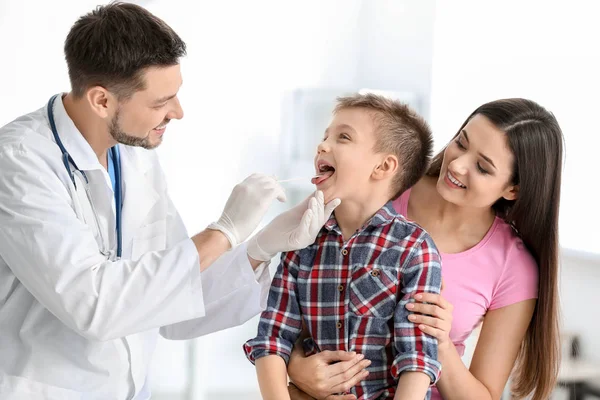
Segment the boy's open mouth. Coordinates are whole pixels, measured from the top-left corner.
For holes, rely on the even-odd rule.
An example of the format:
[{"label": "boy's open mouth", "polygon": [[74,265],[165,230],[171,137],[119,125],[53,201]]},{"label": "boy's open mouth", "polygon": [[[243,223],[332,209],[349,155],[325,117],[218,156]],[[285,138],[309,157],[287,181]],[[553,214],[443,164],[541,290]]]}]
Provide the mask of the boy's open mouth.
[{"label": "boy's open mouth", "polygon": [[311,182],[312,183],[316,185],[320,185],[321,184],[329,178],[335,173],[335,168],[327,163],[325,162],[320,161],[318,164],[318,172],[319,176],[312,179]]}]

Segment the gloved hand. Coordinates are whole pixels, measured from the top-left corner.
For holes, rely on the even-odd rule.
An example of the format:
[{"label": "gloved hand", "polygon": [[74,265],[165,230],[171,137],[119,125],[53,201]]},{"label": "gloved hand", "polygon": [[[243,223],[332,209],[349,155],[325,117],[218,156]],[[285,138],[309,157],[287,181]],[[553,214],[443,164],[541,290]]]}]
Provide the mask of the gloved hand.
[{"label": "gloved hand", "polygon": [[313,243],[320,230],[327,221],[336,207],[342,202],[338,199],[334,199],[325,206],[323,192],[317,191],[295,207],[279,215],[258,233],[249,240],[247,251],[248,255],[255,260],[264,261],[269,261],[276,253],[296,250],[304,248]]},{"label": "gloved hand", "polygon": [[240,183],[235,186],[218,221],[210,224],[207,229],[219,230],[227,237],[232,247],[244,242],[248,237],[257,227],[275,198],[282,202],[286,201],[286,196],[283,189],[274,177],[261,174],[253,174]]}]

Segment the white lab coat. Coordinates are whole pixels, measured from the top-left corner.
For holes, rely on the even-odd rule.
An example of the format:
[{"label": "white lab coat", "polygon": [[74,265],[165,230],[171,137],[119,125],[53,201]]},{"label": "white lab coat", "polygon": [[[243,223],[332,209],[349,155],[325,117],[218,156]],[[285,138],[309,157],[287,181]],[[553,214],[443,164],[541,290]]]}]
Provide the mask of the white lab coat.
[{"label": "white lab coat", "polygon": [[[270,278],[265,264],[255,273],[249,264],[244,244],[227,253],[201,274],[197,251],[167,193],[164,176],[154,151],[120,145],[124,197],[123,214],[123,258],[118,261],[110,261],[100,254],[97,237],[83,221],[90,216],[80,214],[88,205],[76,202],[73,186],[49,127],[46,106],[37,111],[22,117],[0,129],[0,400],[10,399],[45,400],[148,399],[150,394],[146,377],[158,334],[170,339],[187,339],[241,324],[264,309]],[[79,168],[87,173],[93,200],[104,234],[109,236],[111,249],[116,248],[113,192],[110,178],[87,143],[66,113],[61,98],[56,99],[53,113],[61,140]]]}]

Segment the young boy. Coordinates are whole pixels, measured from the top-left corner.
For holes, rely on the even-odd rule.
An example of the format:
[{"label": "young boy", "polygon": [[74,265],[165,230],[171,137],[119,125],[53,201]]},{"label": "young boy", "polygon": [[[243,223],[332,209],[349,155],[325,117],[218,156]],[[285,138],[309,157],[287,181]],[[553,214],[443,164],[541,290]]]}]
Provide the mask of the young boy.
[{"label": "young boy", "polygon": [[334,117],[317,149],[315,169],[320,176],[312,181],[324,194],[326,202],[338,197],[342,201],[311,246],[299,251],[284,253],[271,286],[267,308],[261,315],[257,337],[246,342],[244,349],[249,360],[256,364],[260,388],[264,399],[273,400],[289,399],[286,368],[292,348],[305,324],[310,336],[303,344],[306,354],[326,350],[356,351],[371,361],[368,377],[350,391],[359,399],[409,399],[422,400],[429,397],[429,386],[438,379],[441,367],[437,360],[437,341],[422,332],[408,320],[406,306],[417,292],[439,293],[441,286],[441,268],[439,254],[431,238],[422,228],[408,221],[394,210],[391,201],[416,182],[425,172],[432,150],[431,132],[425,121],[403,104],[378,96],[369,94],[340,98],[334,112]]}]

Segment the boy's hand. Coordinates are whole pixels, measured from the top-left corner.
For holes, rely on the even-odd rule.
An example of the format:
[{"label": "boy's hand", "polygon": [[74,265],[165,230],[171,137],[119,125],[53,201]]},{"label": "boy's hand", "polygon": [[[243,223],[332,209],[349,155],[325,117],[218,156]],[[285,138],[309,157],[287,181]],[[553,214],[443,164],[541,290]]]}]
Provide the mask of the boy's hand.
[{"label": "boy's hand", "polygon": [[270,261],[277,253],[302,249],[313,243],[320,230],[328,219],[335,208],[342,202],[338,198],[325,205],[322,191],[317,191],[295,207],[279,215],[249,241],[248,246],[248,256],[259,261]]}]

